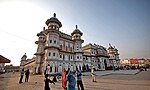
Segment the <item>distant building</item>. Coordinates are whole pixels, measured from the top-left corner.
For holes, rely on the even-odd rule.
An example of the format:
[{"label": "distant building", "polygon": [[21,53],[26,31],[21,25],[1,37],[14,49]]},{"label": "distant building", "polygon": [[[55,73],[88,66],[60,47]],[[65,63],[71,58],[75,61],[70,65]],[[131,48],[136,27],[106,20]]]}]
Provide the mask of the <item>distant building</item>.
[{"label": "distant building", "polygon": [[111,46],[111,44],[109,44],[108,53],[108,55],[111,57],[109,58],[111,66],[115,66],[113,67],[118,68],[120,67],[120,62],[118,50],[114,47]]},{"label": "distant building", "polygon": [[5,67],[5,63],[10,63],[10,60],[5,57],[1,55],[0,56],[0,73],[1,73],[5,72],[4,65]]},{"label": "distant building", "polygon": [[139,59],[133,58],[135,59],[132,58],[130,59],[125,59],[121,60],[121,65],[124,66],[134,66],[139,67],[137,66],[141,67],[139,66],[145,66],[149,67],[150,65],[150,60],[149,59],[145,59],[141,58],[143,59]]},{"label": "distant building", "polygon": [[123,59],[125,60],[121,60],[120,62],[122,66],[129,65],[131,65],[131,63],[129,59]]},{"label": "distant building", "polygon": [[145,59],[145,62],[144,63],[146,67],[150,68],[150,59]]},{"label": "distant building", "polygon": [[[38,41],[34,42],[37,44],[37,50],[35,54],[33,55],[37,56],[31,59],[27,59],[27,55],[25,54],[22,56],[21,61],[21,65],[20,63],[21,68],[29,68],[32,72],[37,73],[42,73],[46,70],[47,73],[60,73],[64,67],[67,70],[69,68],[72,70],[76,70],[76,68],[77,68],[82,71],[87,71],[91,69],[91,68],[95,68],[97,70],[105,70],[109,68],[110,68],[111,64],[109,61],[109,55],[107,52],[106,48],[105,48],[102,46],[94,44],[95,45],[90,44],[82,47],[82,43],[85,41],[81,38],[83,34],[78,28],[76,24],[76,27],[70,35],[64,33],[59,30],[62,26],[61,22],[56,18],[56,14],[54,12],[54,16],[49,19],[45,22],[48,27],[47,29],[43,28],[43,29],[44,30],[37,34],[38,38]],[[120,54],[115,54],[118,61],[119,55]]]},{"label": "distant building", "polygon": [[20,69],[25,68],[25,69],[29,69],[31,73],[35,73],[35,66],[36,64],[35,63],[36,57],[34,57],[31,59],[27,59],[27,57],[26,52],[22,57],[23,58],[21,58]]},{"label": "distant building", "polygon": [[7,73],[8,72],[16,72],[20,71],[20,66],[14,66],[11,64],[12,65],[7,65],[4,67]]}]

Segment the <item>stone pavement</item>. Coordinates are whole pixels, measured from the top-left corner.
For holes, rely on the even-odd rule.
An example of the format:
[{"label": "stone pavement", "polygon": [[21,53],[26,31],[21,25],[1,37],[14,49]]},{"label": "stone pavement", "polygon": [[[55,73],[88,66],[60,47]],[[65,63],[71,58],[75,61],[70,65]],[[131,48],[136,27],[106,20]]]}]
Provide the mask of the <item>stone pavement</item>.
[{"label": "stone pavement", "polygon": [[[97,71],[97,74],[100,75],[95,78],[97,78],[97,82],[91,82],[91,76],[82,76],[85,89],[86,90],[150,90],[150,79],[149,74],[150,76],[150,70],[146,71],[143,71],[138,74],[135,74],[137,72],[131,71],[114,71],[120,73],[123,75],[117,74],[110,74],[110,72],[113,73],[112,71]],[[30,75],[29,82],[27,83],[23,82],[22,84],[18,84],[19,78],[19,73],[11,74],[13,73],[7,73],[9,74],[0,75],[0,90],[44,90],[44,77],[41,75]],[[63,90],[61,85],[61,81],[57,81],[55,85],[51,84],[50,83],[51,90]],[[102,72],[104,73],[106,74],[102,74]],[[89,73],[85,73],[83,74],[87,74]],[[125,75],[123,74],[124,72],[125,74]],[[131,75],[129,75],[130,73]],[[132,75],[133,73],[134,75]],[[148,78],[145,78],[146,77]]]},{"label": "stone pavement", "polygon": [[[106,71],[96,71],[96,75],[99,76],[104,76],[113,74],[117,74],[130,75],[134,75],[140,72],[138,71],[140,70],[117,70],[115,71],[110,70]],[[91,74],[91,72],[84,72],[83,75],[86,76],[90,76]]]}]

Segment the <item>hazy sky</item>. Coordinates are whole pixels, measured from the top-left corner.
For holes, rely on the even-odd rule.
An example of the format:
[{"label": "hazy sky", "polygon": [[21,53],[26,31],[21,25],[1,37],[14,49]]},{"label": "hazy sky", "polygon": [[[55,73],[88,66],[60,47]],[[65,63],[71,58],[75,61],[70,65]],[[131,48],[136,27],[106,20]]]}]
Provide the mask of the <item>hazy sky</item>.
[{"label": "hazy sky", "polygon": [[60,30],[68,34],[69,34],[75,29],[75,25],[78,25],[78,27],[83,33],[84,45],[90,43],[94,43],[99,44],[107,48],[109,43],[116,47],[119,51],[121,59],[128,58],[150,58],[150,0],[38,0],[0,0],[0,54],[6,57],[11,60],[11,63],[15,65],[19,65],[21,58],[24,53],[27,53],[28,58],[32,58],[34,53],[36,52],[37,46],[34,42],[38,39],[36,35],[38,33],[42,30],[45,25],[45,21],[49,18],[53,16],[53,13],[56,13],[56,17],[61,21],[63,26]]}]

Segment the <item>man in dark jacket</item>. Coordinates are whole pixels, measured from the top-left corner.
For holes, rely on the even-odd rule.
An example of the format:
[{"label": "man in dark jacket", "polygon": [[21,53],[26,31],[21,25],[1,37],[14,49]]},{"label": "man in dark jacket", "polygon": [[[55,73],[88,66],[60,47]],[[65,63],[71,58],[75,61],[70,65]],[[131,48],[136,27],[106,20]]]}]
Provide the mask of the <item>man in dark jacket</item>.
[{"label": "man in dark jacket", "polygon": [[19,84],[24,82],[22,82],[22,81],[24,74],[24,69],[25,68],[21,69],[20,73],[20,77]]},{"label": "man in dark jacket", "polygon": [[25,73],[25,82],[28,82],[30,72],[28,68]]}]

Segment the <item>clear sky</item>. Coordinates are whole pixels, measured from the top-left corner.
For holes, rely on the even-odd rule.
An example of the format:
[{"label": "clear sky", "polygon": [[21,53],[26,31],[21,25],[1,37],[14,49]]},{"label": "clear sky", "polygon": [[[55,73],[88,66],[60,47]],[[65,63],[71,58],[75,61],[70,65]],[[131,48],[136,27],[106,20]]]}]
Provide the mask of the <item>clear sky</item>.
[{"label": "clear sky", "polygon": [[38,39],[36,35],[38,33],[42,30],[45,25],[45,21],[49,18],[53,16],[53,13],[56,13],[56,17],[61,21],[63,26],[60,30],[68,34],[69,34],[75,29],[75,25],[78,25],[78,27],[83,33],[84,45],[90,43],[94,43],[99,44],[107,48],[109,43],[116,47],[119,51],[121,59],[130,58],[150,58],[150,0],[38,0],[0,0],[0,54],[10,59],[13,65],[19,65],[22,55],[27,52],[27,58],[32,58],[34,53],[36,52],[37,46],[34,42]]}]

